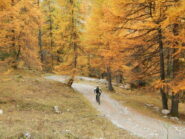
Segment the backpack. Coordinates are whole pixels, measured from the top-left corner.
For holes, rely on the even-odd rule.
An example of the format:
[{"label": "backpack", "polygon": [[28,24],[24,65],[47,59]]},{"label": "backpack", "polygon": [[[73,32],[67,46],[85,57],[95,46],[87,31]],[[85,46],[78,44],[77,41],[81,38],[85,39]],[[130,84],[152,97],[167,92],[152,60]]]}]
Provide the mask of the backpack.
[{"label": "backpack", "polygon": [[98,88],[96,88],[95,91],[96,93],[100,93],[100,89]]}]

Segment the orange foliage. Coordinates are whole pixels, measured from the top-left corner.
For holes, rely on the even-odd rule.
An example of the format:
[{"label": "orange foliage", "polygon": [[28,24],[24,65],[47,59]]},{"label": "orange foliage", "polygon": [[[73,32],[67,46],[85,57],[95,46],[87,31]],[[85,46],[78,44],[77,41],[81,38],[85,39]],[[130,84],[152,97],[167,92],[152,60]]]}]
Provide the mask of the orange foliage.
[{"label": "orange foliage", "polygon": [[0,16],[0,27],[1,31],[0,36],[0,44],[1,50],[5,53],[7,53],[12,56],[12,61],[16,62],[20,60],[23,61],[26,66],[34,68],[40,68],[40,64],[38,52],[37,37],[37,32],[39,20],[40,13],[39,13],[37,5],[36,5],[34,0],[26,0],[16,1],[16,0],[13,2],[7,1],[7,8],[2,10]]}]

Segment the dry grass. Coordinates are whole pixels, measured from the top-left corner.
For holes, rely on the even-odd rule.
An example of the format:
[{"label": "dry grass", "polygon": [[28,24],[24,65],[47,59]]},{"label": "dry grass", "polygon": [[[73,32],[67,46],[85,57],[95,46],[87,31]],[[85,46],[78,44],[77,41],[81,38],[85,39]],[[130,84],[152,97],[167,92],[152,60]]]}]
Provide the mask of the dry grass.
[{"label": "dry grass", "polygon": [[[1,74],[0,85],[0,109],[4,109],[4,114],[0,116],[0,139],[18,139],[25,132],[30,132],[34,139],[96,139],[100,138],[109,139],[133,139],[138,138],[131,135],[127,132],[114,126],[113,124],[104,117],[99,114],[86,100],[82,95],[76,92],[64,85],[64,84],[52,81],[48,81],[40,77],[35,73],[22,72],[18,71],[7,75]],[[58,105],[62,112],[61,114],[56,114],[53,110],[53,106]]]}]

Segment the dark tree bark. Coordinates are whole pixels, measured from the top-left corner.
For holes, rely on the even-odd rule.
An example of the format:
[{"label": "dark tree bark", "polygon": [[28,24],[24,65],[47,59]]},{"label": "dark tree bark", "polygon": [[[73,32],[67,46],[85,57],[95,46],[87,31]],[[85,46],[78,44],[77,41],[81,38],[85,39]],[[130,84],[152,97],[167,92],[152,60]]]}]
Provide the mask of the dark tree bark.
[{"label": "dark tree bark", "polygon": [[77,48],[77,44],[75,43],[73,44],[74,54],[74,67],[76,70],[77,66],[77,61],[78,57]]},{"label": "dark tree bark", "polygon": [[88,55],[88,75],[91,76],[91,55]]},{"label": "dark tree bark", "polygon": [[116,81],[119,85],[120,82],[121,84],[123,79],[122,75],[116,75]]},{"label": "dark tree bark", "polygon": [[[170,114],[173,116],[178,117],[179,115],[178,108],[179,110],[179,95],[178,94],[174,94],[173,92],[171,99],[171,110]],[[178,69],[178,61],[174,59],[173,55],[172,57],[171,72],[171,79],[174,79],[176,75],[176,73],[175,73]],[[172,54],[172,55],[177,51],[175,49],[171,50],[173,51]]]},{"label": "dark tree bark", "polygon": [[107,73],[108,87],[109,91],[113,91],[114,90],[112,84],[112,76],[110,67],[107,67]]},{"label": "dark tree bark", "polygon": [[[16,46],[15,39],[15,32],[14,28],[11,30],[12,34],[12,39],[11,37],[12,42],[11,46],[12,46],[11,52],[13,52],[14,54]],[[11,0],[11,6],[14,7],[15,5],[15,0]],[[13,21],[14,20],[14,16],[11,16],[11,20]],[[16,60],[17,56],[17,54],[15,58]]]},{"label": "dark tree bark", "polygon": [[[160,27],[158,30],[158,35],[159,39],[158,41],[159,45],[159,49],[160,53],[159,51],[160,55],[160,75],[161,81],[165,81],[165,73],[164,58],[164,51],[162,39],[162,31]],[[162,99],[162,105],[163,109],[168,109],[168,100],[167,95],[164,91],[164,88],[161,88],[160,91]]]},{"label": "dark tree bark", "polygon": [[70,46],[72,47],[73,51],[73,60],[72,65],[74,70],[75,69],[73,73],[71,74],[73,74],[71,79],[69,80],[68,84],[71,88],[74,81],[76,72],[76,70],[78,62],[78,45],[76,41],[78,38],[77,29],[76,31],[77,25],[75,17],[75,11],[74,9],[75,5],[74,0],[71,0],[69,1],[72,8],[70,12],[71,13],[70,26]]},{"label": "dark tree bark", "polygon": [[[161,81],[165,81],[165,73],[164,54],[163,42],[162,39],[163,39],[161,27],[159,27],[158,30],[158,41],[159,49],[160,65],[160,77]],[[160,91],[162,99],[162,105],[163,109],[168,109],[168,98],[166,92],[165,94],[164,88],[160,88]],[[152,19],[153,17],[153,12],[155,9],[155,2],[150,2],[149,5],[149,10],[150,10],[149,14]],[[159,20],[158,25],[160,22]]]},{"label": "dark tree bark", "polygon": [[74,79],[72,77],[67,83],[68,86],[71,87],[72,87],[72,85],[74,81]]},{"label": "dark tree bark", "polygon": [[117,70],[119,71],[116,72],[115,79],[116,77],[116,82],[117,84],[122,83],[123,80],[122,71]]},{"label": "dark tree bark", "polygon": [[[39,25],[38,38],[38,45],[40,49],[40,59],[43,64],[44,61],[43,51],[42,44],[42,31],[40,23]],[[38,0],[37,3],[38,7],[40,8],[40,0]]]},{"label": "dark tree bark", "polygon": [[41,27],[39,27],[38,40],[38,42],[40,50],[40,59],[42,63],[44,62],[44,58],[42,44],[42,32]]},{"label": "dark tree bark", "polygon": [[16,61],[18,61],[21,53],[21,46],[19,44],[18,49],[18,51],[16,55]]},{"label": "dark tree bark", "polygon": [[[173,116],[178,117],[179,115],[178,109],[179,107],[179,94],[174,94],[173,92],[171,100],[172,105],[171,106],[171,110],[170,114]],[[178,60],[176,60],[172,55],[172,79],[174,79],[176,75],[176,73],[179,69],[179,65]],[[179,26],[178,24],[174,24],[173,27],[173,32],[174,36],[178,36],[179,32],[178,31]],[[175,50],[177,49],[173,48],[173,54],[177,51]],[[178,45],[178,42],[175,43]]]},{"label": "dark tree bark", "polygon": [[179,115],[179,110],[178,112],[179,106],[179,94],[173,94],[171,100],[172,105],[171,106],[171,114],[170,112],[171,116],[178,117]]},{"label": "dark tree bark", "polygon": [[53,70],[54,63],[54,59],[52,51],[53,49],[54,44],[53,37],[53,22],[51,14],[52,12],[51,1],[49,1],[49,6],[48,4],[49,8],[49,13],[50,11],[49,20],[49,27],[50,33],[49,34],[50,38],[50,42],[51,56],[51,61],[52,59],[51,63],[51,67]]}]

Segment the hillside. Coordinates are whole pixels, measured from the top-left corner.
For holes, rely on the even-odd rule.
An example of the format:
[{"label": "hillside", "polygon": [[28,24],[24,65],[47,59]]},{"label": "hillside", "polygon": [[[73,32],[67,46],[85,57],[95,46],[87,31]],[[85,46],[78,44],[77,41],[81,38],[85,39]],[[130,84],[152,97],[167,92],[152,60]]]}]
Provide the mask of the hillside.
[{"label": "hillside", "polygon": [[[81,139],[87,139],[91,138],[98,139],[108,138],[115,139],[122,138],[129,139],[138,138],[131,135],[127,132],[114,126],[114,125],[103,116],[98,113],[84,98],[82,95],[61,83],[46,80],[36,74],[32,72],[17,71],[6,75],[1,73],[0,86],[0,107],[4,112],[4,114],[0,115],[0,138],[4,139],[6,138],[13,139],[17,139],[24,135],[29,133],[34,139],[47,139],[52,138],[56,139],[58,138],[63,139],[67,138],[74,139],[80,138]],[[53,106],[58,106],[61,113],[55,113]]]}]

